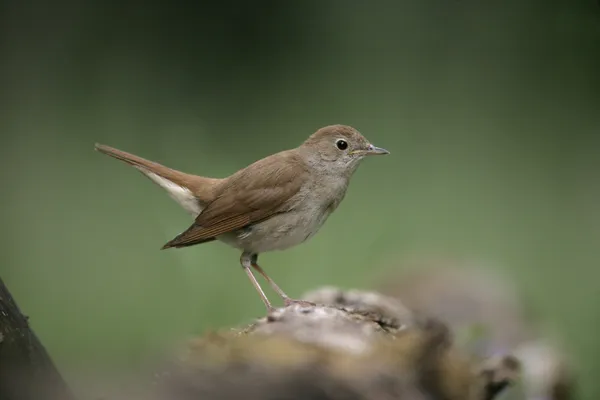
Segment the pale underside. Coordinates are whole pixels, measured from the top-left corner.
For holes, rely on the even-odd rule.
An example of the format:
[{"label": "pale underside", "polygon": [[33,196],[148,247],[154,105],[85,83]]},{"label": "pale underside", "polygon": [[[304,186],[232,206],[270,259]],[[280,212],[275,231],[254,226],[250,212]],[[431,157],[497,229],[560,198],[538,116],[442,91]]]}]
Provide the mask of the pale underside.
[{"label": "pale underside", "polygon": [[198,200],[189,189],[185,188],[142,167],[134,165],[134,167],[144,174],[154,182],[167,191],[170,197],[174,200],[187,212],[195,218],[200,214],[203,208]]}]

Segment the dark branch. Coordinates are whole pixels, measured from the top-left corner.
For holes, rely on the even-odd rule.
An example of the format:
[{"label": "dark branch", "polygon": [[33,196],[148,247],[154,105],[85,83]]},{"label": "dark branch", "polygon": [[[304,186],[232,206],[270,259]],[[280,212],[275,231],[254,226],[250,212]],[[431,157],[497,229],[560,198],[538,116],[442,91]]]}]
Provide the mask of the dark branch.
[{"label": "dark branch", "polygon": [[27,316],[23,315],[1,278],[0,279],[0,399],[5,400],[74,400],[73,396],[45,349],[32,330],[29,325]]}]

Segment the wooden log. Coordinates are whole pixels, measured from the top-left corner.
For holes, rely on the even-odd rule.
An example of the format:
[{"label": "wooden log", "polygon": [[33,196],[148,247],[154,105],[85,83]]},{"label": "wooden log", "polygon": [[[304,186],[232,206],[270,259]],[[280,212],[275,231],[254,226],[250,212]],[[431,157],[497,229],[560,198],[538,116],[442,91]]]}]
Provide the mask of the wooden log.
[{"label": "wooden log", "polygon": [[438,321],[414,315],[394,299],[375,293],[355,291],[346,292],[338,290],[324,296],[322,291],[317,297],[326,303],[313,306],[290,305],[244,328],[211,333],[192,340],[178,359],[163,369],[156,379],[152,399],[169,400],[215,400],[219,399],[272,400],[280,399],[295,400],[392,400],[491,400],[518,376],[519,363],[509,355],[487,360],[472,360],[454,346],[451,332]]},{"label": "wooden log", "polygon": [[[164,364],[149,384],[104,400],[213,400],[242,398],[246,400],[392,400],[492,400],[516,379],[519,373],[519,363],[510,355],[487,360],[473,360],[454,345],[451,331],[439,321],[413,314],[397,300],[376,293],[327,289],[307,295],[307,299],[319,303],[313,306],[291,305],[242,328],[209,333],[189,341],[179,357]],[[0,280],[0,331],[2,338],[0,345],[0,399],[5,400],[72,400],[73,396],[4,284]]]}]

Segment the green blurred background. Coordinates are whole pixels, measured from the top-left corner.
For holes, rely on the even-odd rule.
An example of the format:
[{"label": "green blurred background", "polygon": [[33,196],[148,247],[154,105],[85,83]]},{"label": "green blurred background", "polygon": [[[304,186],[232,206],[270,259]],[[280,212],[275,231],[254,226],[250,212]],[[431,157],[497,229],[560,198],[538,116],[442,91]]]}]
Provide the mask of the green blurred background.
[{"label": "green blurred background", "polygon": [[600,319],[600,52],[600,4],[591,0],[517,0],[495,1],[454,0],[246,2],[217,2],[3,1],[0,7],[1,159],[3,188],[0,274],[68,380],[86,363],[104,368],[134,368],[144,358],[185,335],[246,322],[265,313],[263,306],[238,264],[239,252],[218,242],[181,250],[159,251],[161,245],[188,226],[191,219],[165,193],[130,167],[92,151],[95,142],[105,143],[187,172],[223,177],[265,155],[297,145],[318,127],[339,122],[357,127],[370,141],[391,151],[390,156],[365,161],[355,176],[345,201],[315,238],[291,250],[261,255],[262,267],[292,296],[325,284],[366,288],[390,261],[416,255],[448,254],[482,258],[507,270],[552,326],[558,328],[580,368],[583,399],[598,399],[600,388],[594,371],[600,368],[600,343],[596,329]]}]

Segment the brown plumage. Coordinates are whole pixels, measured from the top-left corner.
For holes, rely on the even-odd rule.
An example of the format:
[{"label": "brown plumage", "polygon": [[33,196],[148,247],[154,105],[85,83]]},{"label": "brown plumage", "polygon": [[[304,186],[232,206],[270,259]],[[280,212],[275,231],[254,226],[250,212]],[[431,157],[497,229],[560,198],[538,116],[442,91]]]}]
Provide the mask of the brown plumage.
[{"label": "brown plumage", "polygon": [[308,169],[301,158],[293,151],[278,153],[278,157],[267,157],[256,162],[227,179],[225,183],[218,188],[215,197],[198,216],[192,226],[162,247],[164,248],[192,246],[213,239],[218,236],[261,221],[277,213],[286,212],[286,202],[298,193],[308,177]]},{"label": "brown plumage", "polygon": [[187,174],[123,151],[104,145],[96,144],[96,150],[130,164],[168,192],[184,209],[194,216],[195,221],[189,228],[164,245],[162,249],[186,247],[218,239],[242,251],[241,263],[268,309],[272,308],[250,269],[252,267],[262,275],[287,304],[298,301],[289,298],[266,274],[257,264],[258,254],[266,251],[281,250],[300,244],[315,234],[343,199],[351,176],[366,155],[387,154],[386,150],[373,146],[354,128],[343,125],[332,125],[319,129],[298,147],[271,155],[255,162],[224,179],[211,178]]}]

